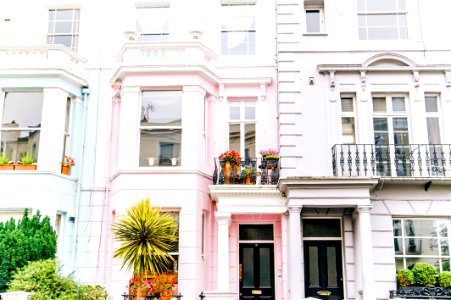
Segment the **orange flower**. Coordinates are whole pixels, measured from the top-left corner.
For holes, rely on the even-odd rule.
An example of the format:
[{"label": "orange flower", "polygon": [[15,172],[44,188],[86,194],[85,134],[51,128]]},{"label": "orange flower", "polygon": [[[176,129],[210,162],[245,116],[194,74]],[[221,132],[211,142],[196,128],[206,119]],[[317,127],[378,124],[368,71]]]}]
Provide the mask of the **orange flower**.
[{"label": "orange flower", "polygon": [[223,162],[229,161],[229,162],[238,164],[241,162],[241,158],[239,153],[234,150],[230,150],[223,153],[219,156],[219,160]]}]

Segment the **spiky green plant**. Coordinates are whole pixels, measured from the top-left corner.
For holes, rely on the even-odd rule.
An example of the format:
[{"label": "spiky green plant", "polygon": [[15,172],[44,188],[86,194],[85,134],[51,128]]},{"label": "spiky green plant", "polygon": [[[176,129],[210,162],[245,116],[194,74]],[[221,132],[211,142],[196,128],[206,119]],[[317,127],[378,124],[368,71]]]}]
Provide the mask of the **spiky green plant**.
[{"label": "spiky green plant", "polygon": [[146,275],[155,274],[160,274],[166,272],[173,261],[172,257],[168,252],[173,250],[178,240],[178,225],[177,221],[171,213],[161,211],[160,207],[152,207],[149,199],[143,199],[139,203],[131,205],[127,210],[124,215],[119,217],[117,221],[113,223],[112,228],[115,239],[120,242],[120,246],[115,250],[113,256],[122,260],[122,268],[126,267],[127,270],[132,270],[135,276],[141,279]]}]

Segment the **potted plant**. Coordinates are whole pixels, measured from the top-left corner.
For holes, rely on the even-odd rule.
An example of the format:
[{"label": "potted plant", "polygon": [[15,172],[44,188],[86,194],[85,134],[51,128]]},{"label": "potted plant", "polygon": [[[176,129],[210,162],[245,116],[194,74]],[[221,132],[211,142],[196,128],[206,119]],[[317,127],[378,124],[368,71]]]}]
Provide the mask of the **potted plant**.
[{"label": "potted plant", "polygon": [[275,168],[277,167],[278,161],[280,157],[279,155],[279,151],[275,149],[264,149],[260,151],[260,152],[263,161],[262,165],[267,167],[268,169]]},{"label": "potted plant", "polygon": [[236,172],[241,160],[240,154],[234,150],[230,150],[220,154],[219,159],[224,177],[224,183],[226,184],[230,184],[231,176],[232,171]]},{"label": "potted plant", "polygon": [[8,158],[6,154],[2,154],[1,156],[0,154],[0,170],[14,170],[14,165],[12,161],[10,161],[9,156]]},{"label": "potted plant", "polygon": [[71,167],[75,165],[75,159],[69,156],[65,155],[62,161],[61,166],[61,173],[67,175],[71,174],[70,173]]},{"label": "potted plant", "polygon": [[[116,222],[112,226],[114,237],[120,244],[118,248],[114,251],[113,257],[122,259],[122,264],[121,268],[125,267],[133,272],[135,279],[130,280],[129,293],[129,299],[143,299],[156,293],[161,293],[166,276],[161,281],[159,276],[165,275],[169,271],[169,267],[175,259],[168,253],[173,249],[178,240],[178,223],[171,213],[161,211],[160,207],[151,207],[149,199],[143,199],[139,203],[131,205],[124,214],[118,217]],[[161,294],[159,299],[171,299],[169,298],[161,298]],[[171,275],[172,281],[175,275]]]},{"label": "potted plant", "polygon": [[252,168],[246,167],[243,172],[245,177],[245,183],[247,184],[251,184],[251,176],[253,172]]},{"label": "potted plant", "polygon": [[419,296],[426,295],[425,292],[433,290],[439,293],[451,293],[448,288],[451,284],[451,272],[444,272],[438,273],[432,264],[422,262],[418,262],[407,269],[400,270],[396,273],[396,277],[398,286],[398,290],[394,290],[390,291],[390,298],[395,297],[408,295],[413,296]]},{"label": "potted plant", "polygon": [[20,161],[16,164],[15,163],[14,169],[17,170],[36,170],[37,166],[35,162],[35,158],[33,155],[25,154],[20,157]]}]

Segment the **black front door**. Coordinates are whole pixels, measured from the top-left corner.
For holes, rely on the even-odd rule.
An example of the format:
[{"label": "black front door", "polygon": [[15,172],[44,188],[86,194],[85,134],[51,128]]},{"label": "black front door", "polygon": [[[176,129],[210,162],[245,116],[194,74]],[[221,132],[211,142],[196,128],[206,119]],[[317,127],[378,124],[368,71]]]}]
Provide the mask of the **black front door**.
[{"label": "black front door", "polygon": [[343,287],[342,268],[341,241],[304,241],[304,249],[305,283],[306,297],[318,297],[331,300],[343,299]]},{"label": "black front door", "polygon": [[239,252],[239,256],[240,296],[240,300],[249,299],[256,299],[274,300],[274,245],[269,243],[240,243]]}]

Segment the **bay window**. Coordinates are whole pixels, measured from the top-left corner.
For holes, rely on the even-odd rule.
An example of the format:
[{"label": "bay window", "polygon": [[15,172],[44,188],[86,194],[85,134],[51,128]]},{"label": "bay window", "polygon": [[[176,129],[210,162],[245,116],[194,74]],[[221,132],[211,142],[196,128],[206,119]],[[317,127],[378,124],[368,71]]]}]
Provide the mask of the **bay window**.
[{"label": "bay window", "polygon": [[139,166],[179,166],[181,162],[182,113],[182,91],[144,91],[142,94],[141,109]]},{"label": "bay window", "polygon": [[410,218],[393,218],[393,229],[396,270],[405,269],[417,262],[426,262],[432,264],[439,271],[450,271],[450,265],[449,236],[449,219]]}]

